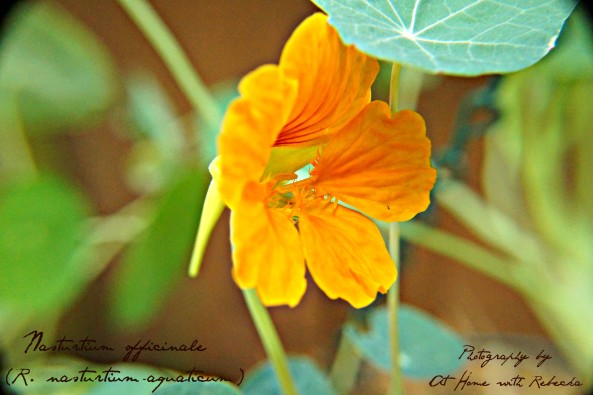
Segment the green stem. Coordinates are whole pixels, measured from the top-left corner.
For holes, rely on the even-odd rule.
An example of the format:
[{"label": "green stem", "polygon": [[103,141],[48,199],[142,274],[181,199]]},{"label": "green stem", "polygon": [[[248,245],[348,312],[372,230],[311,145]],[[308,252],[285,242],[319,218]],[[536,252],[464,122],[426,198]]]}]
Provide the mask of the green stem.
[{"label": "green stem", "polygon": [[403,380],[403,376],[400,367],[400,359],[399,334],[398,317],[400,286],[401,272],[399,244],[400,240],[399,229],[399,224],[394,222],[390,224],[389,243],[389,248],[390,254],[397,267],[398,273],[398,279],[390,289],[387,297],[387,301],[389,316],[389,333],[391,346],[392,368],[390,389],[389,393],[393,395],[404,395]]},{"label": "green stem", "polygon": [[[401,276],[400,268],[399,237],[399,224],[394,222],[390,224],[389,233],[389,249],[391,257],[398,271],[398,278],[388,292],[389,332],[390,338],[392,362],[391,381],[389,392],[392,395],[403,395],[404,391],[403,382],[403,378],[400,367],[399,358],[400,354],[398,328],[399,288]],[[398,63],[393,63],[390,84],[390,107],[393,114],[398,111],[399,98],[401,94],[399,88],[401,72],[401,67]]]},{"label": "green stem", "polygon": [[119,0],[120,4],[151,44],[169,69],[180,88],[188,98],[193,106],[213,129],[219,128],[222,115],[215,100],[197,73],[189,60],[170,31],[147,1],[139,0]]},{"label": "green stem", "polygon": [[513,269],[522,267],[512,264],[504,258],[499,257],[479,246],[471,242],[448,233],[417,222],[407,222],[400,225],[402,237],[407,240],[453,259],[481,273],[515,289],[526,292],[525,287],[521,281],[521,276]]},{"label": "green stem", "polygon": [[284,349],[267,310],[262,304],[259,297],[254,289],[243,290],[243,294],[249,310],[267,355],[273,365],[279,380],[280,386],[285,395],[298,395],[288,368],[287,360]]},{"label": "green stem", "polygon": [[337,393],[341,395],[346,395],[351,393],[355,383],[357,374],[361,363],[361,356],[360,352],[347,336],[342,332],[337,352],[329,376],[333,386]]}]

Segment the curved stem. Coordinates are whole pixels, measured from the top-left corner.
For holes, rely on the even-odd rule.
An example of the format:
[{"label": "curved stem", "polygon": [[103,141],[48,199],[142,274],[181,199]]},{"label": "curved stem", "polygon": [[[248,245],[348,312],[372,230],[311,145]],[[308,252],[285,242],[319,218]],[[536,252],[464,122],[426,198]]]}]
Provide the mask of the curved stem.
[{"label": "curved stem", "polygon": [[262,304],[259,297],[254,289],[243,290],[243,294],[249,310],[265,350],[276,372],[282,390],[285,395],[298,395],[290,374],[284,349],[267,310]]},{"label": "curved stem", "polygon": [[[155,49],[169,69],[179,86],[195,108],[212,128],[218,129],[222,116],[216,102],[194,69],[191,63],[180,47],[172,34],[147,1],[139,0],[119,0],[119,3],[136,24]],[[244,290],[244,296],[248,307],[266,351],[277,373],[283,392],[287,395],[297,395],[296,390],[289,372],[285,354],[281,343],[266,309],[261,303],[258,296],[254,290]]]},{"label": "curved stem", "polygon": [[219,127],[222,115],[215,100],[197,73],[189,60],[170,31],[147,1],[139,0],[118,0],[121,6],[135,23],[157,52],[172,74],[180,88],[190,101],[193,106],[214,130]]}]

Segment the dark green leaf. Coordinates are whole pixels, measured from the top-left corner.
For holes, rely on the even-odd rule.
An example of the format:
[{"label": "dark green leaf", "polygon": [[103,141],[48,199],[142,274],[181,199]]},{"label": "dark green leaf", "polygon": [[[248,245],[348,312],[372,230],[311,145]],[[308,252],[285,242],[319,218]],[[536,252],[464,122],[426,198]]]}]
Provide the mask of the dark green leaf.
[{"label": "dark green leaf", "polygon": [[51,4],[43,2],[25,2],[18,10],[7,30],[0,49],[0,89],[14,92],[19,99],[21,114],[28,132],[36,133],[63,130],[69,127],[81,126],[106,109],[114,98],[116,90],[113,67],[101,45],[94,36],[62,10]]},{"label": "dark green leaf", "polygon": [[[420,311],[407,306],[401,306],[398,313],[401,370],[406,376],[419,379],[429,378],[435,375],[452,373],[460,367],[462,362],[457,358],[463,350],[463,342],[459,337],[436,321]],[[391,369],[392,364],[388,320],[388,311],[384,308],[378,308],[370,314],[369,330],[365,332],[359,330],[350,324],[344,328],[345,333],[360,350],[367,359],[380,368],[387,370]]]},{"label": "dark green leaf", "polygon": [[[317,365],[310,359],[303,357],[291,357],[288,362],[290,372],[298,392],[301,395],[316,394],[333,395],[335,391],[327,378]],[[279,385],[276,373],[270,363],[267,362],[249,373],[241,387],[244,393],[248,395],[282,395],[283,393]]]},{"label": "dark green leaf", "polygon": [[174,185],[160,198],[154,220],[135,244],[131,246],[122,259],[117,271],[111,297],[115,322],[120,326],[135,326],[145,324],[160,308],[174,284],[182,278],[186,271],[207,185],[206,176],[203,171],[189,171],[180,177]]},{"label": "dark green leaf", "polygon": [[330,15],[330,24],[336,27],[346,44],[354,44],[362,51],[381,59],[411,65],[432,73],[443,73],[459,75],[473,75],[511,72],[527,67],[540,59],[552,48],[564,22],[573,9],[575,2],[568,0],[447,0],[440,1],[404,0],[374,1],[370,0],[312,0]]}]

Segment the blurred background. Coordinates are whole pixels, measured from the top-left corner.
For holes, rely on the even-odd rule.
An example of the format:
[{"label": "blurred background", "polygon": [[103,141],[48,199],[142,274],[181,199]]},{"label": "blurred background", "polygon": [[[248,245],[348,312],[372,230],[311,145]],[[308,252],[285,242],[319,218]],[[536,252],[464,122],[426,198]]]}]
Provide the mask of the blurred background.
[{"label": "blurred background", "polygon": [[[182,370],[194,365],[211,374],[238,379],[241,369],[247,370],[266,357],[241,295],[231,278],[228,213],[224,213],[214,231],[198,279],[189,279],[186,273],[209,176],[206,165],[214,157],[216,130],[211,130],[197,116],[156,53],[116,1],[62,0],[16,2],[3,21],[0,42],[0,221],[0,278],[0,339],[5,361],[22,360],[22,336],[34,329],[46,332],[47,339],[90,337],[119,348],[145,338],[176,344],[196,339],[208,349],[207,354],[143,353],[141,363]],[[233,96],[238,78],[263,63],[277,63],[282,47],[294,28],[316,9],[308,0],[242,1],[155,0],[150,2],[179,41],[196,69],[224,107]],[[402,301],[436,318],[464,338],[519,341],[525,338],[552,348],[545,331],[521,294],[456,262],[421,247],[406,244],[401,279]],[[484,134],[474,133],[455,146],[460,106],[478,90],[495,86],[497,77],[464,78],[439,76],[430,78],[417,106],[425,118],[435,157],[457,149],[458,157],[445,172],[460,177],[477,193],[484,195],[482,178],[485,144]],[[307,294],[298,307],[270,309],[287,352],[311,355],[322,367],[329,367],[335,354],[341,326],[354,312],[343,302],[330,300],[309,281]],[[430,224],[481,245],[487,245],[453,215],[436,204],[422,218]],[[359,380],[366,393],[380,393],[388,379],[385,374],[372,369]],[[467,122],[488,124],[498,116],[485,104]],[[75,354],[98,363],[119,362],[119,356],[92,352]],[[377,98],[386,98],[389,66],[373,90]],[[409,393],[438,393],[426,388],[426,381],[408,381]]]}]

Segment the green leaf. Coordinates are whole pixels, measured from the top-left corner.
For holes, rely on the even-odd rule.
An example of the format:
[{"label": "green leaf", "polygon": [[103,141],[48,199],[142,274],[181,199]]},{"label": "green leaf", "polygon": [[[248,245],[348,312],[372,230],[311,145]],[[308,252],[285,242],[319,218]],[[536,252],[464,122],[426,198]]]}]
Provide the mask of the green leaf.
[{"label": "green leaf", "polygon": [[11,91],[18,95],[21,114],[28,132],[35,133],[62,131],[66,128],[83,126],[105,110],[115,98],[116,89],[114,68],[100,43],[88,30],[74,20],[66,13],[54,5],[42,2],[27,2],[19,7],[5,34],[0,51],[0,90]]},{"label": "green leaf", "polygon": [[525,262],[543,262],[547,260],[546,254],[547,250],[536,235],[532,234],[528,228],[522,227],[519,223],[485,200],[464,183],[451,179],[443,182],[436,195],[437,201],[451,214],[482,240],[518,260]]},{"label": "green leaf", "polygon": [[65,297],[76,282],[72,275],[80,269],[80,261],[76,251],[81,245],[87,230],[84,225],[88,208],[87,204],[75,190],[56,178],[46,176],[31,181],[25,182],[0,190],[0,303],[14,304],[28,309],[54,306],[57,301]]},{"label": "green leaf", "polygon": [[17,104],[16,99],[13,94],[5,92],[0,92],[0,118],[2,125],[0,132],[0,181],[35,176],[37,169],[24,131]]},{"label": "green leaf", "polygon": [[456,75],[477,75],[491,73],[507,73],[527,67],[542,58],[552,48],[566,18],[570,15],[575,3],[568,0],[447,0],[438,1],[402,0],[372,1],[368,0],[312,0],[330,15],[330,24],[336,27],[345,43],[354,44],[362,51],[381,59],[417,67],[431,73],[444,73]]},{"label": "green leaf", "polygon": [[[589,23],[582,14],[575,12],[567,23],[559,42],[558,48],[541,62],[522,72],[504,77],[498,89],[496,101],[502,115],[486,135],[485,156],[482,179],[484,191],[489,203],[513,218],[522,228],[530,230],[547,244],[548,251],[554,249],[564,250],[562,255],[567,256],[569,251],[577,257],[589,255],[583,247],[593,241],[593,232],[589,224],[593,218],[592,187],[590,172],[593,162],[590,128],[593,118],[591,108],[593,81],[593,32]],[[556,256],[539,248],[546,259],[532,255],[530,262],[538,265],[548,261],[558,261]],[[527,251],[521,241],[515,249],[523,254]]]},{"label": "green leaf", "polygon": [[[290,357],[288,361],[290,372],[296,386],[298,393],[303,395],[314,394],[320,394],[329,395],[336,394],[328,379],[316,364],[308,358],[304,357]],[[241,387],[244,394],[251,395],[282,395],[283,393],[279,385],[275,371],[270,363],[268,361],[249,373]]]},{"label": "green leaf", "polygon": [[177,181],[158,201],[156,213],[153,222],[125,254],[116,271],[111,298],[114,322],[120,327],[139,326],[145,324],[161,307],[175,283],[181,280],[184,274],[200,214],[206,188],[206,175],[201,171],[186,171]]},{"label": "green leaf", "polygon": [[[420,311],[407,306],[401,306],[398,312],[401,369],[405,376],[417,379],[421,379],[433,377],[438,374],[447,374],[456,371],[463,363],[457,358],[463,349],[463,343],[460,338],[441,324]],[[388,313],[385,308],[377,308],[370,315],[369,331],[364,332],[349,324],[344,329],[345,333],[360,349],[363,355],[370,361],[381,369],[390,370],[392,365],[389,335]]]},{"label": "green leaf", "polygon": [[128,104],[131,120],[135,129],[133,135],[142,139],[136,142],[130,155],[128,175],[128,181],[133,188],[140,193],[154,193],[160,190],[173,175],[177,172],[185,156],[184,149],[185,140],[182,120],[176,114],[173,105],[162,88],[152,75],[138,73],[131,76],[128,80]]},{"label": "green leaf", "polygon": [[85,225],[88,206],[78,192],[57,178],[45,176],[0,188],[0,328],[2,328],[2,341],[9,342],[34,319],[37,324],[43,323],[49,326],[84,287],[94,272],[88,265],[88,246],[84,243],[89,230]]}]

